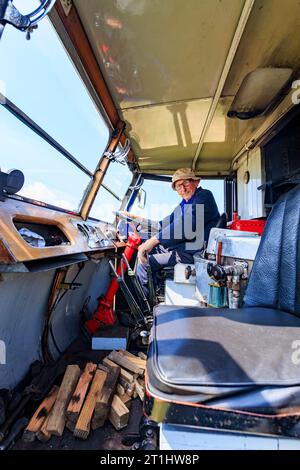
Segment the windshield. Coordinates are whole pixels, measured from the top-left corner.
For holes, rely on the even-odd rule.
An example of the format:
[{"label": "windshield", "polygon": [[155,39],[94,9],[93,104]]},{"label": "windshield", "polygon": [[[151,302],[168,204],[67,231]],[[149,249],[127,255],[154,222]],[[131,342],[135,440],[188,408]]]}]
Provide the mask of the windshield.
[{"label": "windshield", "polygon": [[[3,171],[18,167],[25,174],[25,186],[19,194],[67,209],[78,210],[84,193],[90,181],[92,175],[107,145],[109,137],[109,129],[93,102],[48,18],[39,23],[38,29],[32,34],[30,42],[26,40],[25,34],[10,26],[5,28],[0,45],[0,92],[39,126],[77,160],[82,164],[87,171],[82,171],[5,109],[5,99],[0,108],[0,120],[2,140],[0,166]],[[26,2],[14,0],[14,4],[23,13],[28,13],[38,6],[40,2],[31,0]]]},{"label": "windshield", "polygon": [[118,210],[120,207],[125,194],[132,180],[132,174],[127,165],[116,162],[112,162],[109,166],[104,178],[103,183],[99,190],[89,216],[108,222],[113,222],[115,218],[114,211]]}]

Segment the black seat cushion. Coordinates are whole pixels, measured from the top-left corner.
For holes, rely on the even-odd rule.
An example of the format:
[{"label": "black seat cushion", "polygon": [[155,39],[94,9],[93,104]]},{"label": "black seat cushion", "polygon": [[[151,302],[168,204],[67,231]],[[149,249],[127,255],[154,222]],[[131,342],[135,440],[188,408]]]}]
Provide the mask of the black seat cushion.
[{"label": "black seat cushion", "polygon": [[148,389],[150,393],[163,399],[202,403],[230,396],[242,396],[245,392],[254,394],[259,390],[282,387],[290,388],[290,392],[300,397],[300,367],[294,359],[296,342],[300,339],[300,318],[276,309],[256,308],[248,308],[235,310],[223,309],[203,309],[195,307],[185,307],[160,305],[155,308],[151,340],[147,365],[148,379]]}]

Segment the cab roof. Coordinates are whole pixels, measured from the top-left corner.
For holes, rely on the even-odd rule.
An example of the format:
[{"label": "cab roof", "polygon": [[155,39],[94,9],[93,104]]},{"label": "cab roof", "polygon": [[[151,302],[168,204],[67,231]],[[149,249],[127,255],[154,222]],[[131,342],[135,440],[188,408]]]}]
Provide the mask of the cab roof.
[{"label": "cab roof", "polygon": [[283,67],[292,69],[292,77],[297,77],[300,67],[300,4],[297,0],[190,0],[96,0],[86,2],[72,0],[119,117],[126,122],[126,131],[139,167],[142,172],[168,174],[180,167],[193,167],[198,174],[223,175],[231,172],[233,159],[246,149],[253,136],[260,137],[261,129],[265,132],[289,110],[292,105],[291,100],[286,99],[284,108],[277,103],[267,114],[246,120],[228,118],[227,113],[246,75],[260,67]]}]

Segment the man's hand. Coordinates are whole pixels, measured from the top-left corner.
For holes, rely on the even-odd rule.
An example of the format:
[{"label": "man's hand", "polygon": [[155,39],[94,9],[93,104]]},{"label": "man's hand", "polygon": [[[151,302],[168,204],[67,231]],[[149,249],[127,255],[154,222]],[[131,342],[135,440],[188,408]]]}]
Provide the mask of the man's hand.
[{"label": "man's hand", "polygon": [[146,264],[148,260],[148,253],[150,253],[153,249],[153,248],[159,244],[159,240],[155,237],[151,237],[151,238],[139,246],[138,251],[138,258],[141,264]]}]

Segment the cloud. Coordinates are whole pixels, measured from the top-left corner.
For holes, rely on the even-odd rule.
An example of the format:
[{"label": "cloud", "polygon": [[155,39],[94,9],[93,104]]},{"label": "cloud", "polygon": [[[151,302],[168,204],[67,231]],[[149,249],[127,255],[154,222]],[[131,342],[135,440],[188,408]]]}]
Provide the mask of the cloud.
[{"label": "cloud", "polygon": [[74,199],[70,198],[66,198],[64,193],[56,190],[49,189],[47,186],[40,182],[35,182],[26,186],[20,191],[20,195],[33,199],[37,200],[66,209],[75,210],[78,205]]}]

